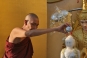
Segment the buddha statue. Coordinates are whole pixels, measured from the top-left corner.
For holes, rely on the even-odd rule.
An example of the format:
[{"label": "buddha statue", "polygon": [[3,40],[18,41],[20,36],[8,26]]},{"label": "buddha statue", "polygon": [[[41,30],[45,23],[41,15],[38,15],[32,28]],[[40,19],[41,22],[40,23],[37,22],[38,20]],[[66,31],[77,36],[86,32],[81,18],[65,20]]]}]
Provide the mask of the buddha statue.
[{"label": "buddha statue", "polygon": [[62,49],[60,58],[80,58],[80,51],[76,48],[75,47],[75,40],[72,35],[68,35],[65,40],[65,42],[66,48]]}]

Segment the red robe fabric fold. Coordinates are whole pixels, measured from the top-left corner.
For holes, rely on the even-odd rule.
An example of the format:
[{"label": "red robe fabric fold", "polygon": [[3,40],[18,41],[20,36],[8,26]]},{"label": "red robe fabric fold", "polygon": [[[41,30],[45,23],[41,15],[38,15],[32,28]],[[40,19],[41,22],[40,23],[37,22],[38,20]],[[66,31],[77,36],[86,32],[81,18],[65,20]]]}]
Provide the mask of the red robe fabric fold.
[{"label": "red robe fabric fold", "polygon": [[19,43],[16,44],[8,42],[8,40],[6,40],[5,53],[3,58],[32,58],[33,53],[33,49],[32,44],[30,38],[26,37],[24,40]]}]

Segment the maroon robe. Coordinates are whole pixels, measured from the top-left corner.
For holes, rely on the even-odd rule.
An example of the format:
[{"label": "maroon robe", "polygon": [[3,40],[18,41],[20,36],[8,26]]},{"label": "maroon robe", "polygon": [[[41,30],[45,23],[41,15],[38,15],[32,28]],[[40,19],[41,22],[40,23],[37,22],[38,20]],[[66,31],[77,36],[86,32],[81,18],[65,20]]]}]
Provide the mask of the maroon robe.
[{"label": "maroon robe", "polygon": [[6,40],[5,53],[3,57],[4,58],[32,58],[33,53],[33,49],[32,44],[30,38],[26,37],[24,40],[19,43],[16,44],[8,42],[8,40]]}]

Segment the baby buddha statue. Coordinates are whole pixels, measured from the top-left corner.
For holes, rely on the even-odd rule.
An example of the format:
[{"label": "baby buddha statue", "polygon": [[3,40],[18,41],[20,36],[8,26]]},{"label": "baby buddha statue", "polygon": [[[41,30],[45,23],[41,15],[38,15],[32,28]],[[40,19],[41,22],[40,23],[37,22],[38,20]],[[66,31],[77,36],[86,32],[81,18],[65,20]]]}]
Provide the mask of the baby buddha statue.
[{"label": "baby buddha statue", "polygon": [[66,48],[63,48],[61,52],[60,58],[80,58],[80,51],[76,48],[75,47],[75,41],[72,35],[68,35],[65,40],[65,42]]}]

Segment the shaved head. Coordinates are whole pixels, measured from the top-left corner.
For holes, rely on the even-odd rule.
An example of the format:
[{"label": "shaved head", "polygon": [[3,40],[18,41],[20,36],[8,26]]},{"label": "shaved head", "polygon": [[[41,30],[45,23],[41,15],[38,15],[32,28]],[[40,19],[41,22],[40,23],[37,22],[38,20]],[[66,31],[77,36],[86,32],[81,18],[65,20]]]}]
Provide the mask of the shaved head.
[{"label": "shaved head", "polygon": [[39,24],[39,19],[37,15],[33,13],[30,13],[26,15],[24,23],[24,27],[25,25],[27,30],[37,29],[37,28]]},{"label": "shaved head", "polygon": [[33,13],[31,13],[27,14],[27,16],[25,18],[25,20],[29,20],[29,18],[37,18],[38,20],[38,16],[37,15]]}]

